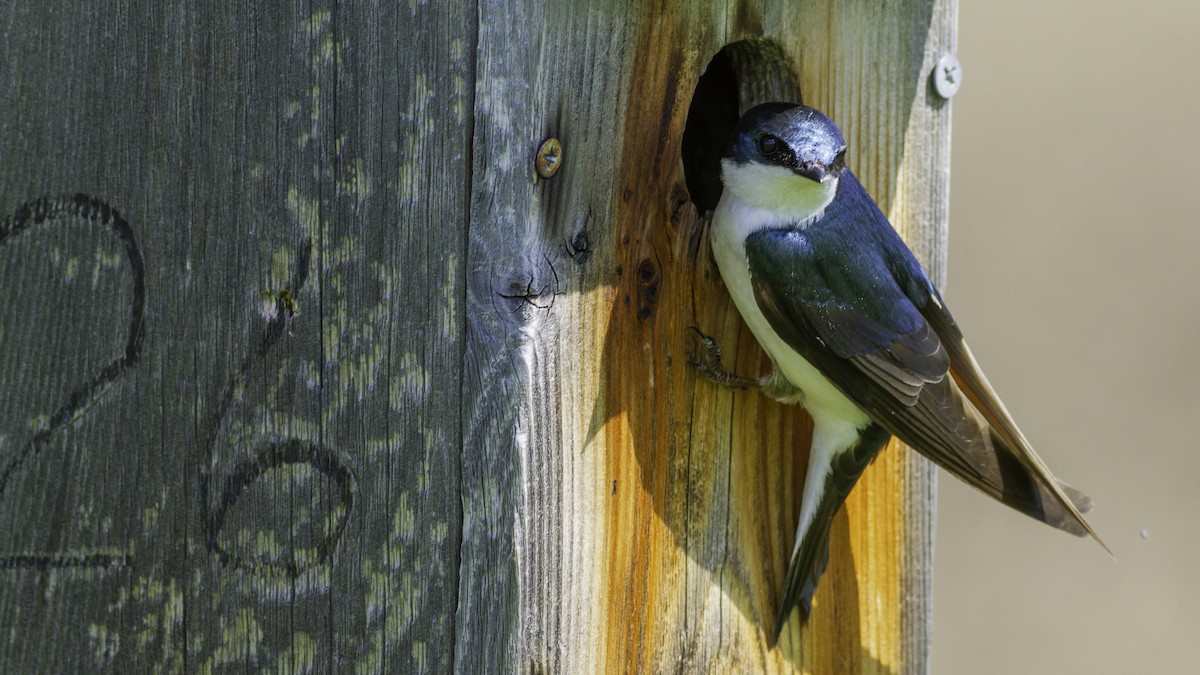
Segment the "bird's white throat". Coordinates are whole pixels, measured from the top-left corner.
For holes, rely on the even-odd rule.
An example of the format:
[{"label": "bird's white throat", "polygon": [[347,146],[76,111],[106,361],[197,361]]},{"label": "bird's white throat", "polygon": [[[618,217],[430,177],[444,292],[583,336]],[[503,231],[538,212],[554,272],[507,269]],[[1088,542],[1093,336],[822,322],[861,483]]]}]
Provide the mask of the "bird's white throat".
[{"label": "bird's white throat", "polygon": [[821,214],[832,201],[836,193],[838,180],[836,176],[828,176],[823,182],[818,183],[799,175],[784,167],[753,162],[737,163],[729,159],[723,159],[721,163],[724,188],[743,208],[756,209],[768,212],[773,222],[763,224],[777,226],[787,222],[799,225]]}]

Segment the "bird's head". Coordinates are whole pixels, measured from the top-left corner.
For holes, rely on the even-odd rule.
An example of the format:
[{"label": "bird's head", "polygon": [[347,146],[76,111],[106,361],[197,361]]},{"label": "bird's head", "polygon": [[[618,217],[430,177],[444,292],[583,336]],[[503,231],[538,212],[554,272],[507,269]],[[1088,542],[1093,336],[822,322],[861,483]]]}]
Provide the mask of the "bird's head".
[{"label": "bird's head", "polygon": [[734,129],[721,164],[724,190],[747,206],[786,213],[798,217],[808,217],[823,210],[835,196],[839,176],[844,168],[846,144],[839,129],[828,117],[813,108],[789,103],[767,103],[752,108],[740,120]]}]

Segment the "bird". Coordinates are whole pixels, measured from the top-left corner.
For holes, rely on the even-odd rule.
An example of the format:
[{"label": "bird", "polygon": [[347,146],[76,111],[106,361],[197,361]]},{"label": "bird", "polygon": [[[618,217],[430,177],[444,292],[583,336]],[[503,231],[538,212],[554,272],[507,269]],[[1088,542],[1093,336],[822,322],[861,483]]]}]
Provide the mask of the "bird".
[{"label": "bird", "polygon": [[813,421],[812,441],[794,544],[781,593],[771,642],[773,646],[797,606],[803,621],[808,619],[816,586],[826,566],[831,522],[859,477],[893,435],[976,489],[1027,515],[1072,534],[1091,537],[1108,550],[1083,515],[1093,507],[1089,497],[1055,478],[1024,436],[982,372],[935,285],[846,163],[846,143],[836,123],[816,109],[793,103],[777,102],[754,106],[735,124],[720,163],[722,190],[710,223],[710,244],[720,275],[738,311],[773,364],[772,371],[758,378],[744,378],[723,369],[716,341],[697,330],[703,346],[695,364],[711,379],[734,388],[755,388],[783,403],[803,405]]}]

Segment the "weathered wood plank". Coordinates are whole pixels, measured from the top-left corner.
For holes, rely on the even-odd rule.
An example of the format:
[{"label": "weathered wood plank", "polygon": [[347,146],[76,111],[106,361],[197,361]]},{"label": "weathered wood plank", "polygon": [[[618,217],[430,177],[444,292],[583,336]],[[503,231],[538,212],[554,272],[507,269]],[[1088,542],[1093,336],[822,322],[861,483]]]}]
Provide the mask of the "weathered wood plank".
[{"label": "weathered wood plank", "polygon": [[[15,562],[0,571],[0,670],[11,672],[141,671],[148,663],[183,672],[229,669],[447,671],[453,664],[460,536],[461,382],[474,12],[471,8],[305,3],[234,6],[187,3],[114,3],[85,7],[67,3],[15,2],[5,6],[0,97],[0,209],[7,216],[32,197],[79,191],[101,197],[127,220],[145,256],[145,339],[138,360],[65,425],[45,420],[76,384],[71,375],[92,373],[123,339],[131,285],[118,242],[89,231],[86,218],[58,216],[0,245],[0,277],[4,314],[0,464],[14,469],[0,496],[0,556]],[[50,438],[16,463],[34,436],[48,429]]]},{"label": "weathered wood plank", "polygon": [[[464,590],[460,628],[489,636],[497,655],[477,663],[533,672],[555,671],[598,662],[602,645],[596,640],[604,621],[600,571],[607,527],[597,527],[595,502],[609,485],[602,447],[590,442],[594,398],[581,405],[580,392],[597,392],[601,335],[593,296],[612,297],[604,282],[611,273],[613,189],[622,105],[629,93],[625,83],[632,8],[613,3],[587,11],[569,3],[484,3],[478,45],[469,301],[472,364],[467,367],[471,399],[466,419],[482,418],[489,425],[474,447],[484,449],[482,465],[469,467],[485,488],[467,499],[464,530],[474,521],[488,527],[495,542],[478,553],[477,574],[463,573],[473,586]],[[549,181],[536,177],[533,153],[547,136],[558,137],[566,149],[564,169]],[[498,631],[488,623],[511,615],[515,631]],[[578,321],[560,329],[563,315]]]},{"label": "weathered wood plank", "polygon": [[[766,33],[795,56],[809,102],[829,110],[846,128],[859,171],[901,229],[913,226],[932,236],[921,255],[937,269],[941,261],[928,251],[945,237],[945,154],[929,157],[924,148],[947,148],[948,110],[927,95],[926,77],[953,28],[952,3],[913,2],[886,8],[857,4],[745,7],[707,18],[694,6],[643,10],[629,70],[629,97],[620,138],[621,165],[613,177],[590,163],[580,170],[568,143],[563,176],[581,170],[617,196],[613,268],[598,284],[616,292],[571,294],[556,301],[531,339],[535,371],[552,394],[527,413],[541,432],[528,440],[526,464],[560,464],[567,476],[595,472],[596,455],[603,456],[605,481],[547,488],[541,475],[526,491],[527,512],[557,514],[570,508],[572,525],[602,539],[604,564],[598,571],[587,548],[566,549],[548,566],[571,571],[560,587],[537,596],[598,598],[601,623],[597,635],[571,610],[550,642],[575,647],[583,636],[596,635],[606,667],[621,670],[716,667],[779,668],[792,664],[817,671],[919,672],[927,668],[927,596],[913,595],[927,583],[931,473],[924,461],[896,448],[874,466],[837,525],[832,563],[818,598],[817,614],[803,635],[794,624],[781,650],[768,651],[764,639],[793,535],[808,429],[804,414],[749,395],[733,396],[697,382],[683,363],[691,349],[686,326],[699,324],[732,351],[742,373],[764,369],[762,356],[722,294],[677,161],[690,94],[709,57],[730,40]],[[588,419],[586,447],[562,430],[570,419]],[[607,316],[602,346],[596,355],[595,316]],[[581,358],[584,372],[599,370],[599,380],[570,375]]]},{"label": "weathered wood plank", "polygon": [[[446,672],[454,666],[458,646],[455,625],[462,585],[459,559],[462,542],[463,464],[472,460],[462,418],[467,244],[475,10],[468,2],[424,5],[338,3],[332,22],[336,91],[327,157],[334,157],[330,254],[324,306],[333,308],[321,326],[352,356],[325,362],[335,400],[341,391],[344,407],[332,420],[335,437],[351,438],[366,458],[362,463],[363,507],[360,533],[348,532],[340,571],[345,595],[331,594],[334,628],[342,637],[346,659],[367,671]],[[485,636],[469,636],[482,646]]]}]

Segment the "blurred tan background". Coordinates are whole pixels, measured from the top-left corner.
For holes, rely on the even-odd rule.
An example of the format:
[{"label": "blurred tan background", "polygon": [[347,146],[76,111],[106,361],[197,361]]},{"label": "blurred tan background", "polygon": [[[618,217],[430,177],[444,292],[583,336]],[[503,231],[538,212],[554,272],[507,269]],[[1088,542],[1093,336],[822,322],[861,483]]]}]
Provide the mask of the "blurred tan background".
[{"label": "blurred tan background", "polygon": [[1098,504],[1089,519],[1115,553],[1115,562],[1094,543],[1064,535],[990,503],[943,472],[940,476],[935,575],[933,673],[1200,673],[1200,310],[1200,1],[1162,0],[1136,3],[1026,0],[991,2],[964,0],[960,5],[958,55],[963,65],[963,87],[953,100],[953,149],[948,302],[990,379],[1031,441],[1057,475],[1087,492]]}]

